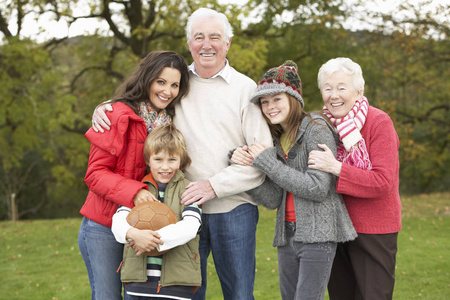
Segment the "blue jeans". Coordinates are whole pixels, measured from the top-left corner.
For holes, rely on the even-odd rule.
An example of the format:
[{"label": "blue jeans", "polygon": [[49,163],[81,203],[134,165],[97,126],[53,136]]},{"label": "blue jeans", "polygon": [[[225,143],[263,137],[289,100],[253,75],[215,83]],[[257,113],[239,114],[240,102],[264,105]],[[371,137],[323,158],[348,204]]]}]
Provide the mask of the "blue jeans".
[{"label": "blue jeans", "polygon": [[285,227],[286,233],[287,244],[283,246],[278,246],[278,256],[279,282],[282,299],[291,300],[295,299],[308,300],[323,300],[326,290],[336,250],[337,243],[332,242],[316,243],[307,243],[297,242],[293,240],[295,231]]},{"label": "blue jeans", "polygon": [[122,260],[123,254],[123,245],[116,241],[109,227],[103,225],[84,217],[80,227],[78,239],[79,248],[87,269],[92,295],[91,300],[111,300],[122,299],[122,284],[120,280],[120,274],[116,272]]},{"label": "blue jeans", "polygon": [[[152,297],[146,297],[140,296],[128,295],[128,300],[159,300],[163,299],[159,297],[158,298]],[[177,298],[165,298],[167,297],[163,298],[164,299],[168,299],[168,300],[172,299],[172,300]]]},{"label": "blue jeans", "polygon": [[207,284],[207,260],[211,251],[212,253],[216,270],[220,281],[224,300],[254,299],[253,294],[255,275],[256,261],[255,257],[256,239],[256,229],[259,216],[258,208],[251,204],[244,204],[237,207],[228,213],[216,214],[202,214],[202,228],[200,234],[200,250],[202,281],[202,285],[194,295],[193,300],[205,299]]}]

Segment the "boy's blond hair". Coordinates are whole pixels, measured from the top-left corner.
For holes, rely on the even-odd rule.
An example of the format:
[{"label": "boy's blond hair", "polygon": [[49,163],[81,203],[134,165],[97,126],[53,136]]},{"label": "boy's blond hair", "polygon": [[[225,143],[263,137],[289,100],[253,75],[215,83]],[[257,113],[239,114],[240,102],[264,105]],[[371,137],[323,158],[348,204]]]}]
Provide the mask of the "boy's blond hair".
[{"label": "boy's blond hair", "polygon": [[149,165],[149,159],[152,154],[156,154],[162,151],[166,151],[170,155],[176,154],[180,156],[180,170],[184,171],[191,163],[191,159],[187,152],[186,145],[184,137],[180,131],[176,129],[173,124],[168,124],[153,129],[148,136],[145,141],[144,148],[144,158],[147,165]]}]

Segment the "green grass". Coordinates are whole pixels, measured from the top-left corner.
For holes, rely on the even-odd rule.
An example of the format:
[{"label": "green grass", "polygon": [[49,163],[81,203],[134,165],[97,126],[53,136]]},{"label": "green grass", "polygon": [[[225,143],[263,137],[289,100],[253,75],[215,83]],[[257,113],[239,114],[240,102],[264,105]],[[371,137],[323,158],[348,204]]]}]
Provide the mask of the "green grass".
[{"label": "green grass", "polygon": [[[50,299],[71,300],[90,299],[90,290],[86,270],[78,249],[77,240],[78,230],[82,219],[59,219],[55,220],[22,221],[17,223],[0,222],[0,299]],[[423,195],[402,198],[403,212],[403,228],[399,235],[399,241],[397,259],[396,281],[394,299],[450,299],[450,261],[448,256],[450,252],[449,230],[450,226],[450,193],[445,194]],[[277,250],[271,246],[272,242],[275,218],[275,212],[260,208],[260,218],[257,234],[257,269],[254,295],[256,299],[280,299],[278,289]],[[222,299],[219,282],[215,273],[213,262],[210,257],[209,267],[207,299]]]}]

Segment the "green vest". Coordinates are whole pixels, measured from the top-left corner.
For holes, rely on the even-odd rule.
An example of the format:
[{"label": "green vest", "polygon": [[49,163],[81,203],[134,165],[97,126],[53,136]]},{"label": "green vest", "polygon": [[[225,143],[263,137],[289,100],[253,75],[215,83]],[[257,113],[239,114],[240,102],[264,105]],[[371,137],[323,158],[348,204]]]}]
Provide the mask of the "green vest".
[{"label": "green vest", "polygon": [[[201,277],[199,249],[199,234],[196,237],[187,243],[174,248],[163,254],[163,256],[160,285],[163,286],[175,285],[194,286],[200,286],[202,281]],[[147,282],[147,256],[143,255],[137,256],[135,252],[132,248],[124,247],[123,262],[121,269],[121,282]],[[189,182],[184,176],[183,172],[178,169],[177,173],[168,184],[165,191],[164,203],[171,207],[177,216],[181,221],[184,206],[180,204],[181,196]],[[149,190],[153,195],[158,196],[157,186],[150,173],[142,181],[148,184]]]}]

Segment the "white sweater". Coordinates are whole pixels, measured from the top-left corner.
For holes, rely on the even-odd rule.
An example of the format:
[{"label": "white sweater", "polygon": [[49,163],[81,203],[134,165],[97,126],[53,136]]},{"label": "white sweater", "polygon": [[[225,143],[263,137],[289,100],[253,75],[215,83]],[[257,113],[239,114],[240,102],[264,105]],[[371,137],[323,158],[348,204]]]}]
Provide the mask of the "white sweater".
[{"label": "white sweater", "polygon": [[250,103],[250,97],[256,90],[256,85],[252,79],[231,68],[231,79],[229,84],[221,77],[203,79],[190,72],[190,87],[189,94],[176,105],[175,125],[183,134],[186,140],[188,152],[192,160],[191,166],[186,169],[185,176],[191,181],[209,180],[215,192],[217,197],[203,204],[203,213],[225,213],[244,203],[250,203],[255,204],[253,200],[245,191],[259,186],[264,180],[264,174],[253,167],[234,165],[229,166],[227,157],[228,151],[243,145],[250,145],[256,141],[272,147],[272,140],[268,126],[262,115],[260,108],[256,104]]}]

